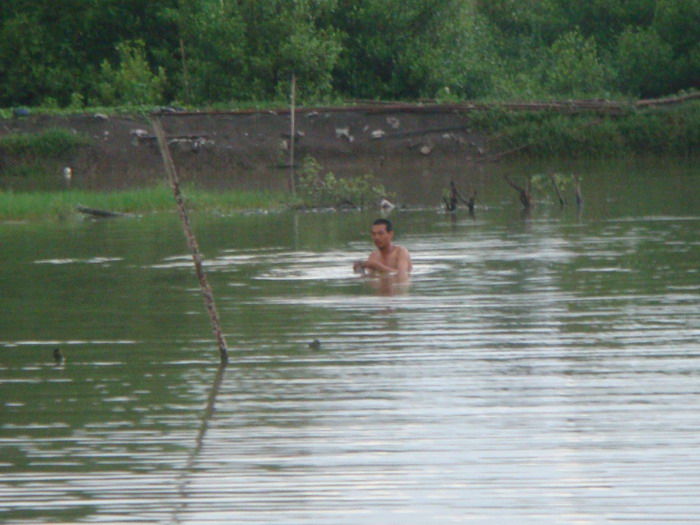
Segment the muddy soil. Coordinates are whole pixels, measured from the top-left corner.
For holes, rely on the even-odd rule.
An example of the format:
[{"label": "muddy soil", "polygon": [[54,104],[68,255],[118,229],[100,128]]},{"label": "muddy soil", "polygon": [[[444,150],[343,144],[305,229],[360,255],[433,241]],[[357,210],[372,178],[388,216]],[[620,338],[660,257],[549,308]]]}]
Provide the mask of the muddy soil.
[{"label": "muddy soil", "polygon": [[[305,156],[314,156],[324,168],[340,175],[372,173],[384,179],[446,166],[448,171],[464,169],[487,155],[488,142],[486,137],[471,130],[468,113],[437,108],[380,108],[305,109],[295,112],[294,164],[298,167]],[[289,111],[265,111],[230,113],[165,113],[160,116],[181,179],[214,188],[283,188],[287,186],[290,171],[291,119]],[[145,117],[88,114],[64,117],[40,115],[0,120],[0,136],[10,133],[37,132],[54,127],[66,128],[92,138],[94,143],[59,159],[43,159],[56,174],[55,184],[60,186],[63,167],[70,166],[73,171],[73,187],[92,189],[117,189],[150,185],[164,178],[162,161],[149,119]],[[29,160],[5,155],[0,160],[0,171]]]}]

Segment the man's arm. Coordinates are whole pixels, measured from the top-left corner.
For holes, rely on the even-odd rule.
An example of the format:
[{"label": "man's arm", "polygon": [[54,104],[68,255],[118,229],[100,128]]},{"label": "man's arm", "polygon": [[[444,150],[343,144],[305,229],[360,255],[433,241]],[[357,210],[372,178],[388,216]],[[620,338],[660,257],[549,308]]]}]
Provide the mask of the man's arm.
[{"label": "man's arm", "polygon": [[377,252],[372,253],[364,264],[363,268],[389,273],[396,273],[401,279],[406,278],[412,269],[412,264],[407,248],[400,247],[397,258],[397,267],[392,267],[387,265],[382,262],[379,253]]},{"label": "man's arm", "polygon": [[409,252],[406,248],[401,247],[398,258],[397,270],[396,270],[398,279],[403,280],[408,279],[408,276],[412,269],[412,264]]},{"label": "man's arm", "polygon": [[381,257],[378,252],[373,252],[368,258],[362,265],[362,268],[377,271],[391,273],[397,270],[385,264],[381,261]]}]

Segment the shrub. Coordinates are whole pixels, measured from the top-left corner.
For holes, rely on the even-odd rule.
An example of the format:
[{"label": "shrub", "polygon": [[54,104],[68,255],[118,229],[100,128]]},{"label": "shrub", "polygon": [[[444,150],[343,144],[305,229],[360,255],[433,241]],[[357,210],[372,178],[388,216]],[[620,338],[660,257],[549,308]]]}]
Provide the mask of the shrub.
[{"label": "shrub", "polygon": [[565,34],[553,43],[549,51],[549,59],[543,63],[543,84],[552,95],[573,96],[603,94],[613,75],[611,70],[602,63],[598,56],[597,48],[595,40],[591,38],[585,38],[577,31],[572,31]]},{"label": "shrub", "polygon": [[165,86],[167,81],[165,71],[161,66],[156,73],[151,72],[145,53],[145,45],[143,41],[137,40],[120,44],[116,46],[119,54],[119,65],[116,69],[106,60],[101,63],[101,81],[98,86],[98,97],[101,103],[106,105],[125,104],[141,105],[162,103]]},{"label": "shrub", "polygon": [[376,182],[374,175],[368,174],[362,176],[341,178],[331,172],[323,173],[322,167],[314,157],[305,157],[297,186],[298,197],[301,206],[314,207],[335,207],[346,206],[363,208],[368,204],[385,196],[386,192],[384,186]]}]

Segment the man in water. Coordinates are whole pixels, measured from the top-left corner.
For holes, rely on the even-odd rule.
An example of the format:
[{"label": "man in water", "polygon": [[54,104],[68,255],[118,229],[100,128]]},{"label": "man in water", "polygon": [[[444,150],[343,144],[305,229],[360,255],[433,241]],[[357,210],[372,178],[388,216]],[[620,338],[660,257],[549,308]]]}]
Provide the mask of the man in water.
[{"label": "man in water", "polygon": [[394,235],[393,226],[390,220],[382,218],[374,221],[371,231],[372,238],[377,250],[370,254],[366,261],[358,261],[353,264],[353,270],[357,273],[363,273],[367,270],[374,274],[386,274],[395,275],[400,280],[406,280],[412,269],[412,264],[409,252],[406,248],[393,244],[393,237]]}]

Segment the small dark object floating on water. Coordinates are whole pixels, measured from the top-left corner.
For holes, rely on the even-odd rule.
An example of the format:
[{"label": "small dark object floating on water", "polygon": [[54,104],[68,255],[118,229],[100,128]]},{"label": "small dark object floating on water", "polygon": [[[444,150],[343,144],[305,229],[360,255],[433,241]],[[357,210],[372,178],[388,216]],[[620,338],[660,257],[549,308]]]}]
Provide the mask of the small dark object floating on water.
[{"label": "small dark object floating on water", "polygon": [[84,206],[78,205],[77,210],[82,213],[93,217],[100,218],[108,218],[125,217],[129,216],[129,214],[104,210],[89,208]]},{"label": "small dark object floating on water", "polygon": [[313,341],[308,344],[309,348],[313,350],[319,350],[321,346],[321,342],[317,339],[314,339]]},{"label": "small dark object floating on water", "polygon": [[61,348],[54,348],[53,353],[53,357],[56,364],[60,364],[64,361],[64,357],[60,349]]}]

